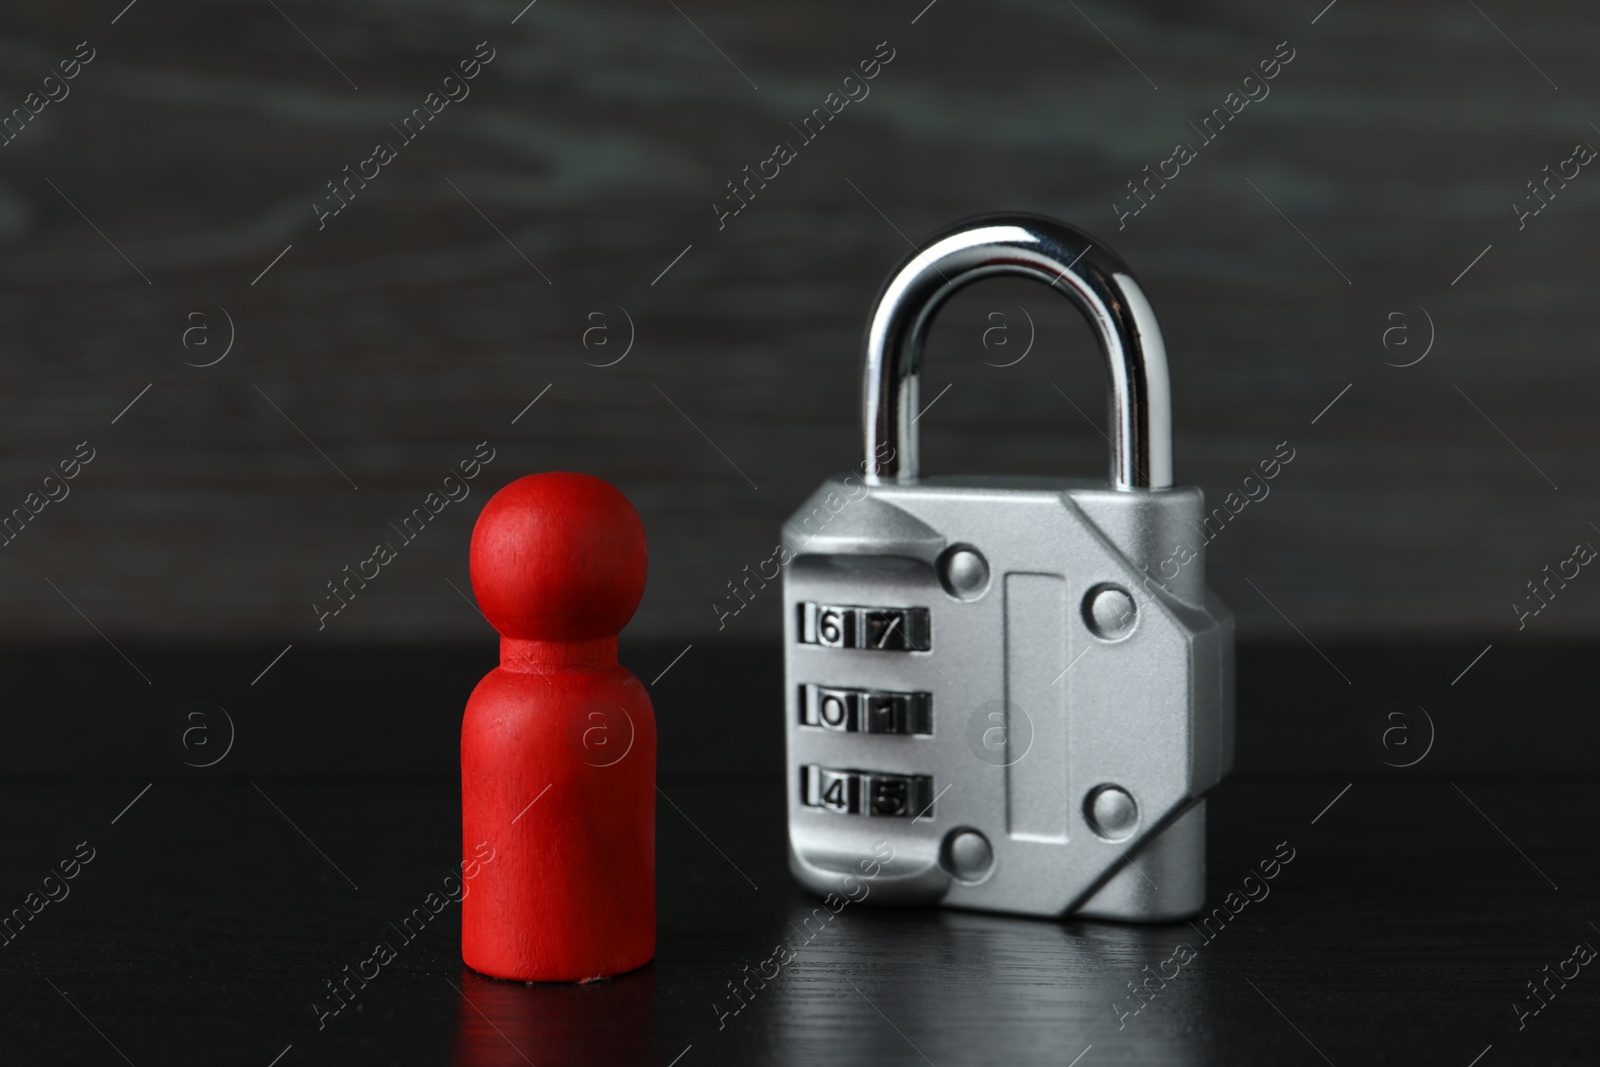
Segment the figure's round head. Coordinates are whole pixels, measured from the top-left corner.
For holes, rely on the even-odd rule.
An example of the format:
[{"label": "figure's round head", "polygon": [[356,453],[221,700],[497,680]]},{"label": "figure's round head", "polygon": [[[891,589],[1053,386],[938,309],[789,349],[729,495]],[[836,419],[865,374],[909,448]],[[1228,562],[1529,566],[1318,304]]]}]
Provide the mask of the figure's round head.
[{"label": "figure's round head", "polygon": [[471,580],[478,604],[492,625],[504,636],[524,640],[586,640],[618,634],[636,610],[645,586],[647,563],[646,535],[637,511],[619,490],[599,478],[580,473],[552,472],[525,476],[505,486],[484,505],[473,530],[470,554]]}]

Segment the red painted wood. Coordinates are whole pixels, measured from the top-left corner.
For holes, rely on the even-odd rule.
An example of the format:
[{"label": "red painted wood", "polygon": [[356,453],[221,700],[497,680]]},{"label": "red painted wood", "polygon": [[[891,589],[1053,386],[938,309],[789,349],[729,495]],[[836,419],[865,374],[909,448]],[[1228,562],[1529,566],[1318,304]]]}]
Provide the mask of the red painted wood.
[{"label": "red painted wood", "polygon": [[[656,734],[653,706],[642,684],[616,662],[617,634],[632,616],[644,591],[647,562],[645,534],[636,510],[618,490],[598,478],[573,472],[523,476],[502,489],[484,505],[471,538],[471,578],[479,606],[501,635],[501,665],[483,678],[468,701],[462,728],[463,855],[479,865],[462,905],[462,952],[465,963],[483,974],[528,981],[580,981],[622,973],[649,962],[655,947],[654,837]],[[494,858],[483,862],[480,842],[487,842]]]}]

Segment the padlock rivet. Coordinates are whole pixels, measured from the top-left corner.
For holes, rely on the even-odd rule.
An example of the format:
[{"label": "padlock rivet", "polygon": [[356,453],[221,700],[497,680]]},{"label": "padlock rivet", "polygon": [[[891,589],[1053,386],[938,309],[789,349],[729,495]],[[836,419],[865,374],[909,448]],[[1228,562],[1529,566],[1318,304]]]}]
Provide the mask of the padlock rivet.
[{"label": "padlock rivet", "polygon": [[1126,791],[1117,785],[1105,785],[1092,791],[1085,806],[1087,820],[1098,835],[1109,841],[1120,841],[1130,837],[1138,822],[1138,808],[1134,798]]},{"label": "padlock rivet", "polygon": [[969,546],[958,546],[946,551],[940,558],[939,565],[941,583],[950,595],[963,600],[977,599],[986,590],[990,576],[990,569],[983,555]]},{"label": "padlock rivet", "polygon": [[956,877],[964,881],[978,881],[989,871],[995,856],[991,844],[981,832],[971,829],[962,829],[954,832],[946,840],[943,858],[946,868]]},{"label": "padlock rivet", "polygon": [[1132,596],[1120,586],[1107,584],[1098,586],[1091,590],[1085,600],[1084,609],[1085,622],[1094,634],[1104,640],[1112,641],[1120,639],[1132,632],[1137,616],[1137,608]]}]

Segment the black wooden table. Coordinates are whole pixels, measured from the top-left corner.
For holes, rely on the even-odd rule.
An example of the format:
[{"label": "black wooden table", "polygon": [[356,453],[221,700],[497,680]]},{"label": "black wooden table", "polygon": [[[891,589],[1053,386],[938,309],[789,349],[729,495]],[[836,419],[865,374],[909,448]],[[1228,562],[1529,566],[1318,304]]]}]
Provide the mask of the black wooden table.
[{"label": "black wooden table", "polygon": [[[788,880],[773,697],[728,708],[727,692],[776,693],[771,655],[688,655],[655,689],[664,740],[659,812],[659,949],[654,964],[626,976],[581,986],[533,986],[479,978],[460,964],[457,905],[448,905],[420,930],[399,925],[442,886],[458,859],[459,809],[449,747],[461,704],[444,700],[493,655],[447,650],[325,650],[282,665],[269,693],[238,680],[233,695],[207,679],[249,675],[258,653],[145,653],[144,669],[184,685],[126,688],[100,654],[60,655],[76,672],[50,671],[51,652],[0,663],[22,688],[0,793],[0,903],[8,913],[37,891],[38,913],[10,924],[0,956],[0,1062],[7,1064],[582,1064],[864,1063],[1127,1064],[1593,1064],[1600,1046],[1600,976],[1574,958],[1575,945],[1600,945],[1600,857],[1593,848],[1600,784],[1580,770],[1487,770],[1441,741],[1436,768],[1314,768],[1304,753],[1338,749],[1312,699],[1290,705],[1295,690],[1327,694],[1305,654],[1285,649],[1245,653],[1242,767],[1210,799],[1210,903],[1238,909],[1228,920],[1140,927],[847,905],[834,915]],[[160,739],[180,696],[211,692],[237,727],[236,749],[210,769],[182,767]],[[383,941],[396,958],[340,1002],[329,993]],[[1380,675],[1382,655],[1332,651],[1355,679]],[[1302,743],[1263,753],[1259,741],[1297,719]],[[630,658],[647,679],[673,650],[644,649]],[[52,703],[20,680],[44,677],[71,694]],[[701,721],[719,719],[753,717],[750,737]],[[1440,739],[1473,726],[1464,702]],[[781,943],[795,954],[775,975],[770,960]],[[1498,669],[1514,682],[1521,667],[1509,652]],[[65,861],[75,878],[46,880]]]}]

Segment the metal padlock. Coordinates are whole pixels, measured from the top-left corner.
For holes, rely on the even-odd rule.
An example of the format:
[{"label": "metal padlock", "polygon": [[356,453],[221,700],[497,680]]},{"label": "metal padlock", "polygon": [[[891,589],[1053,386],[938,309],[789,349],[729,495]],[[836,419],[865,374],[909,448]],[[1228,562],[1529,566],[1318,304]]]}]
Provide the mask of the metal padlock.
[{"label": "metal padlock", "polygon": [[[1193,915],[1205,902],[1205,793],[1231,767],[1233,755],[1233,624],[1230,612],[1206,590],[1203,555],[1195,554],[1168,576],[1173,544],[1189,544],[1205,513],[1201,489],[1172,486],[1170,394],[1164,345],[1149,302],[1125,263],[1077,229],[1039,216],[1009,215],[972,219],[936,236],[898,266],[879,295],[866,335],[863,410],[866,459],[857,473],[828,479],[783,529],[788,797],[791,870],[807,889],[861,899],[864,881],[879,903],[934,904],[1023,914],[1156,921]],[[1026,275],[1061,290],[1090,318],[1110,372],[1110,482],[1028,477],[920,477],[916,428],[921,354],[934,312],[963,285],[997,274]]]}]

